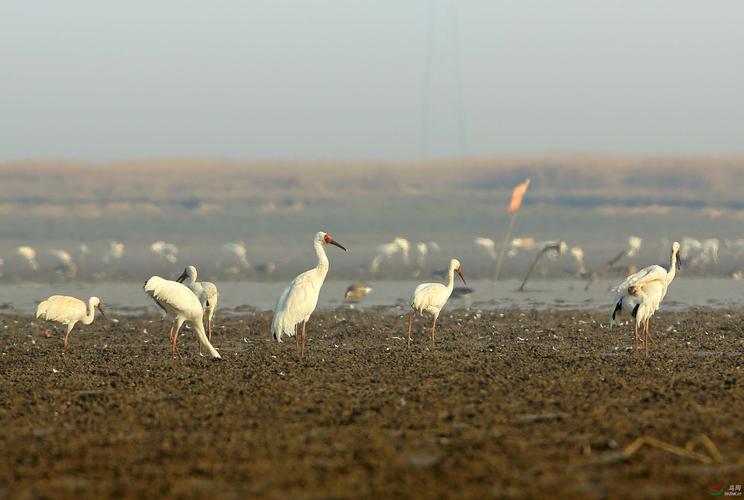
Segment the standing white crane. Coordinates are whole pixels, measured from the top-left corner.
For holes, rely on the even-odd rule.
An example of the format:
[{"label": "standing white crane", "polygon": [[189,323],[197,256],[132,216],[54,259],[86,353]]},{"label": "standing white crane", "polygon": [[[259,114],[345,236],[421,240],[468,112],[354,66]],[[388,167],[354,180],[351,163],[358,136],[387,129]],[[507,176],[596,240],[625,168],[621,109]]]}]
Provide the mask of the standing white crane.
[{"label": "standing white crane", "polygon": [[21,246],[16,249],[16,254],[23,258],[31,269],[34,271],[39,271],[39,265],[36,259],[36,251],[33,247],[27,246]]},{"label": "standing white crane", "polygon": [[498,257],[496,250],[496,246],[495,242],[491,238],[483,237],[476,237],[474,241],[476,245],[485,249],[493,260],[496,260]]},{"label": "standing white crane", "polygon": [[583,248],[576,246],[570,248],[570,254],[574,257],[576,264],[576,276],[580,277],[587,272],[584,261],[584,253]]},{"label": "standing white crane", "polygon": [[111,264],[118,261],[123,257],[124,253],[124,244],[120,242],[109,240],[109,246],[107,250],[104,254],[101,261],[105,264]]},{"label": "standing white crane", "polygon": [[[317,305],[319,294],[329,268],[329,262],[324,247],[328,244],[334,245],[346,251],[346,248],[334,240],[330,234],[323,232],[318,232],[315,236],[313,245],[319,261],[316,267],[297,276],[283,292],[278,300],[272,322],[271,329],[272,337],[281,343],[282,336],[295,336],[297,353],[301,358],[304,354],[304,348],[306,337],[306,324]],[[302,334],[301,341],[297,330],[300,323],[302,323]]]},{"label": "standing white crane", "polygon": [[643,240],[640,237],[631,235],[628,239],[628,247],[626,251],[626,257],[630,258],[635,256],[639,251],[642,245]]},{"label": "standing white crane", "polygon": [[412,310],[409,314],[408,337],[408,344],[410,348],[411,336],[414,320],[414,316],[417,311],[420,314],[427,312],[433,316],[433,320],[431,333],[432,343],[432,349],[435,345],[435,332],[436,322],[441,310],[447,302],[454,288],[454,273],[457,273],[464,283],[466,282],[461,270],[461,263],[456,259],[451,259],[448,272],[448,281],[446,285],[439,283],[422,283],[416,287],[409,303]]},{"label": "standing white crane", "polygon": [[[101,301],[98,297],[90,297],[88,301],[87,308],[85,302],[74,297],[68,296],[54,295],[41,302],[37,307],[36,318],[64,325],[68,328],[63,339],[65,350],[67,347],[70,333],[78,321],[87,326],[94,321],[95,313],[95,309],[98,309],[105,318],[108,319],[103,309]],[[51,337],[48,327],[44,332],[47,337]]]},{"label": "standing white crane", "polygon": [[182,284],[174,281],[166,280],[158,276],[154,276],[146,281],[143,288],[146,294],[151,297],[173,322],[169,334],[173,353],[176,353],[176,345],[179,331],[184,322],[188,322],[195,331],[200,342],[209,352],[213,358],[221,358],[220,354],[213,347],[206,336],[203,324],[203,310],[198,298],[189,288]]},{"label": "standing white crane", "polygon": [[221,248],[221,256],[218,264],[218,268],[222,269],[232,274],[239,274],[243,270],[249,270],[251,266],[247,259],[247,251],[246,244],[242,241],[237,242],[232,242],[224,244]]},{"label": "standing white crane", "polygon": [[383,261],[391,258],[398,253],[402,252],[404,264],[407,266],[409,262],[410,243],[405,239],[401,237],[396,237],[392,242],[383,244],[377,247],[377,254],[370,265],[369,271],[376,274],[379,270],[380,266]]},{"label": "standing white crane", "polygon": [[215,284],[210,282],[197,282],[197,271],[194,265],[188,265],[176,281],[184,284],[196,295],[200,302],[203,310],[207,315],[207,328],[208,338],[211,342],[212,330],[212,321],[217,305],[219,294]]},{"label": "standing white crane", "polygon": [[530,251],[536,247],[542,247],[548,242],[543,242],[537,243],[533,237],[521,237],[519,238],[515,238],[511,240],[509,250],[506,254],[510,257],[514,257],[522,251]]},{"label": "standing white crane", "polygon": [[643,327],[643,335],[642,342],[645,350],[647,350],[650,337],[649,324],[650,319],[659,307],[667,292],[668,287],[676,276],[676,271],[681,269],[680,246],[679,242],[673,242],[671,250],[670,262],[668,270],[658,265],[649,266],[628,277],[616,287],[615,308],[612,314],[610,325],[614,322],[618,315],[626,311],[630,313],[633,319],[633,333],[636,346],[639,341],[638,327]]},{"label": "standing white crane", "polygon": [[425,265],[425,261],[428,254],[429,249],[427,244],[423,242],[416,243],[417,257],[417,263],[419,268],[423,269]]},{"label": "standing white crane", "polygon": [[151,251],[157,255],[161,258],[172,264],[176,262],[179,251],[176,245],[162,241],[156,241],[151,244]]},{"label": "standing white crane", "polygon": [[73,279],[77,274],[78,268],[69,252],[62,249],[50,249],[50,254],[57,262],[54,269],[57,274],[62,278],[67,279]]}]

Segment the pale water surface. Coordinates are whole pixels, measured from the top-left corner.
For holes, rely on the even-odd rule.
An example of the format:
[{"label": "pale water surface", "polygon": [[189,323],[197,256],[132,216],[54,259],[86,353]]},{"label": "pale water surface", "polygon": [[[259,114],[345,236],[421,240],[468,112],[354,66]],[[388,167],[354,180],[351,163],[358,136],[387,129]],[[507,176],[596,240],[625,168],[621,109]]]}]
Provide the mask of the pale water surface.
[{"label": "pale water surface", "polygon": [[[584,290],[584,282],[572,280],[550,280],[530,282],[526,292],[516,292],[520,282],[516,280],[501,281],[497,283],[483,280],[468,281],[468,286],[475,291],[469,301],[451,299],[449,308],[470,306],[487,309],[516,307],[545,309],[552,308],[610,309],[614,295],[609,288],[617,281],[601,281],[593,285],[588,292]],[[83,298],[92,295],[99,296],[112,314],[137,314],[160,311],[143,292],[141,283],[131,282],[82,283],[76,282],[63,284],[0,284],[0,312],[34,313],[37,303],[52,294],[72,295]],[[736,307],[744,304],[744,282],[720,278],[690,278],[674,280],[663,305],[662,309],[683,309],[689,307]],[[220,294],[218,312],[236,314],[259,310],[271,310],[286,284],[277,282],[263,283],[240,281],[218,283]],[[363,302],[354,307],[363,309],[378,306],[404,306],[418,281],[372,281],[373,291]],[[349,307],[342,300],[349,281],[327,281],[321,293],[319,307],[326,309]]]}]

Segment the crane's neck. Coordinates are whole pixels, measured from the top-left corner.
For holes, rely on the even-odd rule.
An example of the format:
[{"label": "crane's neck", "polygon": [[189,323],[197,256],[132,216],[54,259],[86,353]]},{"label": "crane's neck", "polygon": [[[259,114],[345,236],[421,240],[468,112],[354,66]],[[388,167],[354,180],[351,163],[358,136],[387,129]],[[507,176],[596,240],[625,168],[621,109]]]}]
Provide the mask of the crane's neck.
[{"label": "crane's neck", "polygon": [[88,303],[87,313],[85,317],[84,317],[80,320],[83,324],[88,325],[92,323],[94,319],[95,315],[95,308],[93,304],[93,300],[91,298]]},{"label": "crane's neck", "polygon": [[669,284],[675,278],[676,274],[676,252],[672,250],[670,260],[670,265],[668,270],[667,275],[666,283]]},{"label": "crane's neck", "polygon": [[454,279],[455,267],[451,265],[449,268],[448,277],[448,281],[446,286],[451,295],[454,287]]},{"label": "crane's neck", "polygon": [[319,241],[315,241],[314,244],[315,251],[318,258],[318,263],[316,269],[323,277],[327,274],[329,266],[329,262],[325,251],[323,242]]}]

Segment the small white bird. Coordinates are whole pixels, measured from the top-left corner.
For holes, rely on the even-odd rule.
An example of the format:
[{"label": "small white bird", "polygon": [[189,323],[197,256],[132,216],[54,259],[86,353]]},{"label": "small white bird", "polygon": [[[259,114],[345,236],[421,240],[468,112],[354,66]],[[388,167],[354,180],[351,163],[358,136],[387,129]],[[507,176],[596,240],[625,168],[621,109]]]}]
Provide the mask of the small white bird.
[{"label": "small white bird", "polygon": [[23,258],[29,266],[33,271],[39,271],[39,265],[36,259],[36,251],[33,247],[27,246],[21,246],[16,249],[16,254]]},{"label": "small white bird", "polygon": [[174,281],[166,280],[158,276],[154,276],[146,281],[143,288],[146,294],[151,297],[173,322],[169,334],[173,352],[176,353],[176,345],[179,331],[184,322],[188,322],[195,331],[200,342],[209,352],[213,358],[221,358],[220,354],[213,347],[206,336],[203,324],[203,310],[198,298],[189,288],[182,284]]},{"label": "small white bird", "polygon": [[197,282],[197,271],[195,267],[191,265],[186,267],[184,271],[176,281],[185,284],[198,298],[207,317],[207,328],[208,338],[211,342],[212,326],[212,321],[216,308],[219,296],[218,290],[215,284],[210,282]]},{"label": "small white bird", "polygon": [[156,241],[151,244],[151,251],[168,262],[172,264],[176,262],[179,251],[176,245],[162,241]]},{"label": "small white bird", "polygon": [[412,311],[409,315],[408,340],[409,347],[410,345],[415,312],[422,314],[426,311],[433,316],[433,320],[431,334],[433,348],[435,345],[435,332],[436,322],[441,310],[447,302],[454,288],[454,273],[458,273],[464,284],[466,282],[461,270],[461,265],[458,259],[451,259],[448,273],[448,281],[446,285],[439,283],[422,283],[415,288],[410,303]]},{"label": "small white bird", "polygon": [[[636,345],[642,340],[644,350],[648,350],[648,342],[650,338],[649,323],[650,319],[659,307],[667,292],[669,286],[675,277],[677,270],[681,269],[680,246],[679,242],[674,242],[672,245],[669,270],[657,265],[648,266],[629,276],[620,284],[616,287],[615,306],[610,323],[611,327],[618,315],[626,311],[631,314],[633,321],[633,334]],[[643,339],[639,338],[638,328],[643,327]]]},{"label": "small white bird", "polygon": [[[63,339],[65,349],[67,348],[69,336],[76,323],[80,322],[85,325],[89,325],[94,321],[95,313],[95,309],[98,309],[105,318],[108,319],[103,309],[101,301],[98,297],[90,297],[88,301],[87,308],[85,302],[76,298],[68,296],[54,295],[41,302],[37,307],[36,318],[64,325],[68,328]],[[48,327],[44,333],[47,337],[51,337]]]},{"label": "small white bird", "polygon": [[[304,354],[304,346],[306,338],[306,324],[317,305],[319,294],[329,268],[329,262],[324,247],[328,244],[334,245],[346,251],[346,248],[334,240],[330,234],[323,232],[318,232],[315,236],[313,245],[318,259],[317,266],[297,276],[283,292],[278,300],[271,325],[272,337],[280,343],[283,335],[290,336],[295,335],[297,353],[301,358]],[[302,323],[302,333],[301,342],[297,330],[300,323]]]}]

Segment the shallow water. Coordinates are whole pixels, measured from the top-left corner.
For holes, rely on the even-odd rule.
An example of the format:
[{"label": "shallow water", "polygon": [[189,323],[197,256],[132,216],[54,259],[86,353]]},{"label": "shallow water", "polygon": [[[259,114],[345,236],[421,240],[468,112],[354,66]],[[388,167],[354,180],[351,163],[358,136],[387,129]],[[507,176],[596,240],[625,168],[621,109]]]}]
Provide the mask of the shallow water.
[{"label": "shallow water", "polygon": [[[476,306],[484,309],[517,307],[522,308],[580,308],[585,309],[610,308],[614,295],[610,288],[616,281],[599,281],[586,292],[582,281],[570,280],[551,280],[530,282],[526,291],[516,292],[520,282],[516,280],[498,281],[475,280],[467,283],[474,291],[469,301],[451,299],[449,307]],[[74,295],[78,297],[99,296],[109,311],[116,314],[137,314],[157,311],[156,307],[143,292],[141,283],[129,282],[86,283],[77,282],[62,284],[0,284],[0,311],[33,313],[37,303],[52,294]],[[663,309],[684,309],[690,307],[730,307],[744,304],[744,282],[721,278],[690,278],[676,280],[671,287],[663,305]],[[218,311],[238,313],[254,310],[271,310],[287,283],[238,281],[218,283],[220,294]],[[356,308],[404,305],[418,281],[372,281],[373,292]],[[321,293],[319,307],[325,309],[348,307],[342,300],[349,281],[327,281]]]}]

